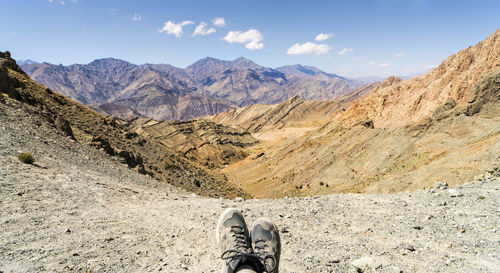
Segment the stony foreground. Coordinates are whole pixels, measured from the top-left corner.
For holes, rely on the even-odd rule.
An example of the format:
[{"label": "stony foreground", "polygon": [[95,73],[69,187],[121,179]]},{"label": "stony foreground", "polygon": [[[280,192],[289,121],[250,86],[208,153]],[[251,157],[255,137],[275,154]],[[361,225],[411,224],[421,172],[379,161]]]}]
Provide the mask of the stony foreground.
[{"label": "stony foreground", "polygon": [[[249,224],[260,216],[265,216],[275,221],[280,229],[283,243],[281,272],[438,272],[500,272],[500,183],[497,170],[493,169],[479,180],[453,189],[445,187],[391,195],[335,195],[307,198],[287,198],[276,200],[250,200],[246,201],[204,198],[180,191],[130,170],[117,159],[58,135],[55,129],[27,114],[0,104],[0,272],[220,272],[214,232],[219,214],[228,206],[241,209]],[[31,151],[37,159],[36,165],[27,165],[19,162],[16,157],[18,151]]]}]

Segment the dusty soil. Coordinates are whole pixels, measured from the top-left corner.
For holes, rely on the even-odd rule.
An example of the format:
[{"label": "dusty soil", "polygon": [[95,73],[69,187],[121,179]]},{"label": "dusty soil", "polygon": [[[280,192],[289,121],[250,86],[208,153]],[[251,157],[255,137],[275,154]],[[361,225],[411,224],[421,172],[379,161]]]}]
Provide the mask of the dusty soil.
[{"label": "dusty soil", "polygon": [[[280,229],[283,242],[281,272],[447,272],[498,272],[500,265],[500,180],[495,169],[474,181],[452,189],[445,188],[420,190],[412,193],[386,194],[339,194],[315,197],[251,200],[244,201],[206,198],[182,191],[131,170],[116,157],[111,157],[103,151],[73,141],[61,135],[58,130],[22,109],[17,109],[0,104],[0,272],[219,272],[220,268],[214,233],[219,214],[227,207],[238,207],[250,223],[262,215],[274,220]],[[31,151],[37,159],[35,165],[27,165],[19,162],[16,157],[20,151]]]}]

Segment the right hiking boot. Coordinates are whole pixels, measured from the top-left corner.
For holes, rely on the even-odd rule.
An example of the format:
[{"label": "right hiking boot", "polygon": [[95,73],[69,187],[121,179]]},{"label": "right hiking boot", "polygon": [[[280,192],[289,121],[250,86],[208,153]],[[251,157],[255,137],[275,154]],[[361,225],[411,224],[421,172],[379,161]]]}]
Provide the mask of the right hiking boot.
[{"label": "right hiking boot", "polygon": [[269,220],[264,218],[260,218],[256,220],[252,226],[250,235],[251,239],[251,244],[255,255],[257,255],[264,265],[265,270],[263,271],[270,273],[278,273],[279,268],[279,264],[281,249],[281,243],[278,228]]},{"label": "right hiking boot", "polygon": [[223,261],[222,273],[233,273],[241,267],[245,265],[254,268],[258,272],[262,272],[262,265],[257,256],[252,253],[248,228],[242,215],[239,211],[233,208],[227,208],[221,215],[217,224],[216,237],[219,248],[222,254],[221,258]]}]

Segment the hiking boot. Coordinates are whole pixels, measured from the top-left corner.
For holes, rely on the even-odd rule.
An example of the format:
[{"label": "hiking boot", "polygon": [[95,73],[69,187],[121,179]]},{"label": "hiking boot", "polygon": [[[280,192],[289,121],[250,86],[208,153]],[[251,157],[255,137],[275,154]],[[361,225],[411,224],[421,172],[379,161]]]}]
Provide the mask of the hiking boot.
[{"label": "hiking boot", "polygon": [[276,226],[269,220],[264,218],[260,218],[252,224],[251,235],[251,244],[255,255],[259,256],[260,259],[263,263],[265,268],[264,271],[270,273],[277,273],[279,269],[279,263],[281,248],[281,244],[280,239],[279,232]]},{"label": "hiking boot", "polygon": [[262,266],[258,256],[252,254],[252,250],[247,226],[241,213],[237,210],[233,208],[228,208],[220,216],[217,227],[216,236],[218,246],[222,254],[221,257],[223,260],[223,273],[234,273],[239,268],[245,265],[249,266],[255,269],[256,271],[261,272]]}]

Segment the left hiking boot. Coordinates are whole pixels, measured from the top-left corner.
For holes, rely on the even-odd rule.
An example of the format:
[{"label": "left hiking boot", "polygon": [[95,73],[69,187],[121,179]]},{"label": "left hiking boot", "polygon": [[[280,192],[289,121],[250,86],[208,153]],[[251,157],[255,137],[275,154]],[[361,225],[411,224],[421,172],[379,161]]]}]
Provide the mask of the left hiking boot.
[{"label": "left hiking boot", "polygon": [[252,267],[261,272],[262,265],[257,256],[252,253],[248,228],[242,215],[239,211],[233,208],[227,208],[221,215],[218,222],[216,233],[216,237],[219,248],[222,254],[221,257],[223,260],[223,266],[222,273],[234,273],[239,268],[245,265]]},{"label": "left hiking boot", "polygon": [[257,255],[264,265],[265,269],[265,272],[272,273],[278,273],[279,268],[279,264],[281,249],[281,243],[278,229],[270,220],[263,218],[259,218],[252,226],[250,235],[251,239],[251,244],[255,255]]}]

